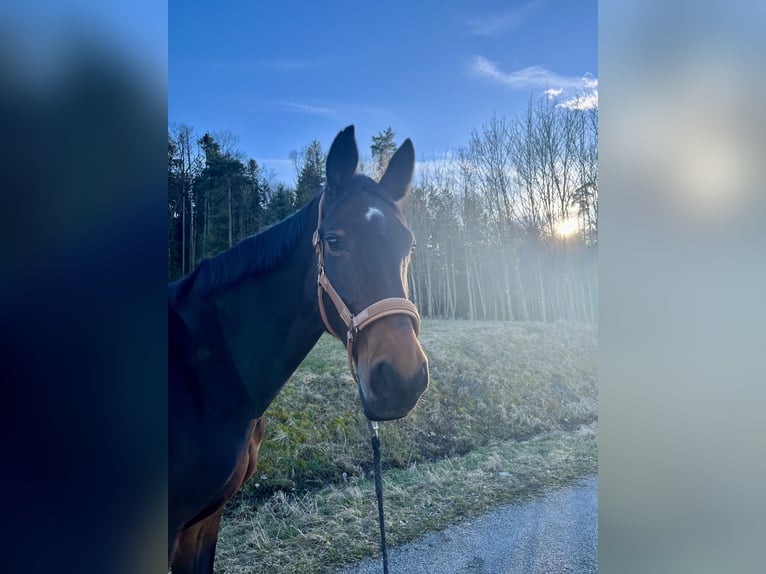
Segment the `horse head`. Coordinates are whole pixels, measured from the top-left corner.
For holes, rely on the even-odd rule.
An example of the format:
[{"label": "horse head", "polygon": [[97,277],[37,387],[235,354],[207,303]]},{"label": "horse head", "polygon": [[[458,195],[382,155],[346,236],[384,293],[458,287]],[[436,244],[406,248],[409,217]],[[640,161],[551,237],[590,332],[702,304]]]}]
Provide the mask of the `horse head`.
[{"label": "horse head", "polygon": [[415,163],[414,147],[408,138],[395,153],[379,182],[357,173],[358,154],[353,125],[338,134],[329,151],[326,164],[327,183],[321,199],[315,245],[319,259],[318,271],[320,279],[319,302],[325,325],[331,333],[347,340],[350,367],[358,385],[364,412],[370,420],[390,420],[403,417],[411,411],[426,388],[429,380],[428,361],[417,338],[420,320],[414,305],[407,300],[407,271],[415,240],[399,205],[409,190]]}]

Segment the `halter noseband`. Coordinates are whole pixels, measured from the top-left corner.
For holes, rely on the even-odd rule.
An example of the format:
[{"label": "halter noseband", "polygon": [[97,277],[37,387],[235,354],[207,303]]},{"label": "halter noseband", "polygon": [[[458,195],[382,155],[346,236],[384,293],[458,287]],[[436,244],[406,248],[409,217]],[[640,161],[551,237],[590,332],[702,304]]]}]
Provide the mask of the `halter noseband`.
[{"label": "halter noseband", "polygon": [[353,344],[358,332],[375,321],[387,316],[401,314],[409,316],[412,321],[416,337],[419,333],[420,318],[417,308],[412,302],[404,298],[384,298],[370,305],[355,315],[351,312],[333,287],[324,270],[324,261],[322,243],[319,232],[321,226],[324,197],[324,192],[320,197],[318,209],[318,222],[312,241],[318,260],[317,268],[318,272],[318,299],[320,314],[325,327],[335,337],[341,339],[332,327],[328,319],[323,302],[323,292],[329,296],[342,320],[348,328],[346,342],[350,371],[355,382],[359,383],[353,361]]}]

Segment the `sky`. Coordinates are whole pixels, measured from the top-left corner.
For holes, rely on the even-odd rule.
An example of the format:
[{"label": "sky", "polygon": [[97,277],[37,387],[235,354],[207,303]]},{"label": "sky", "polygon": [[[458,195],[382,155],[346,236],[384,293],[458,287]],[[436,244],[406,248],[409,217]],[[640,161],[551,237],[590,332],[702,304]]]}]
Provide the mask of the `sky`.
[{"label": "sky", "polygon": [[361,157],[368,156],[371,136],[391,126],[398,144],[408,137],[413,141],[419,161],[443,157],[447,151],[467,143],[471,132],[496,115],[510,118],[524,113],[531,97],[554,97],[563,105],[598,105],[597,2],[592,0],[471,1],[418,2],[414,1],[263,2],[230,0],[214,2],[172,0],[169,5],[168,68],[168,122],[190,124],[197,133],[227,131],[239,136],[239,149],[285,183],[294,184],[295,171],[288,155],[317,139],[326,151],[338,131],[354,123]]}]

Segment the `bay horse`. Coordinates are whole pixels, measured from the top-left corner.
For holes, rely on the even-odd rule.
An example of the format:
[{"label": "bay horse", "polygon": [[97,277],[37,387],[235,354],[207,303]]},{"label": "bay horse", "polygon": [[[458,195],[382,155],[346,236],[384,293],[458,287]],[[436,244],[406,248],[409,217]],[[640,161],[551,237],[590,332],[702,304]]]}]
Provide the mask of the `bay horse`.
[{"label": "bay horse", "polygon": [[414,147],[408,138],[395,153],[379,182],[357,173],[358,154],[353,125],[338,133],[326,158],[326,184],[321,194],[292,216],[212,258],[205,259],[187,277],[169,284],[168,449],[168,564],[174,574],[212,574],[220,519],[224,505],[254,472],[264,431],[264,412],[325,330],[334,335],[345,334],[350,367],[358,388],[364,414],[372,421],[399,419],[412,410],[429,383],[428,361],[417,338],[420,320],[414,305],[407,300],[407,269],[415,239],[398,205],[409,190],[415,163]]}]

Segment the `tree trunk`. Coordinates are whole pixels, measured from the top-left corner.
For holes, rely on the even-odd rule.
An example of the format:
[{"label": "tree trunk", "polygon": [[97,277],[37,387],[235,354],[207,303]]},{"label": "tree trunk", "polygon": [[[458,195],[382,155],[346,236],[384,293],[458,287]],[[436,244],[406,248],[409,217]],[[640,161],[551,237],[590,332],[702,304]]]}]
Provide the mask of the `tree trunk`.
[{"label": "tree trunk", "polygon": [[537,262],[537,275],[538,279],[539,291],[540,307],[541,315],[540,319],[544,322],[548,322],[547,308],[546,293],[540,261],[539,254],[536,258]]},{"label": "tree trunk", "polygon": [[232,200],[231,179],[229,178],[227,179],[228,187],[227,201],[228,221],[228,245],[230,249],[233,245],[232,236]]},{"label": "tree trunk", "polygon": [[182,264],[181,275],[184,276],[186,275],[186,201],[187,195],[186,184],[185,180],[182,185],[182,208],[181,206],[182,214],[182,239],[181,262]]},{"label": "tree trunk", "polygon": [[470,256],[469,258],[467,243],[464,243],[464,251],[466,275],[466,280],[468,311],[468,319],[472,321],[476,319],[474,295],[472,287],[471,266]]},{"label": "tree trunk", "polygon": [[432,304],[433,297],[432,296],[431,268],[430,261],[426,265],[426,295],[427,303],[428,315],[432,317],[435,316]]},{"label": "tree trunk", "polygon": [[203,224],[202,243],[203,243],[201,256],[204,258],[208,255],[208,239],[209,207],[210,209],[209,195],[210,194],[206,193],[204,203]]}]

